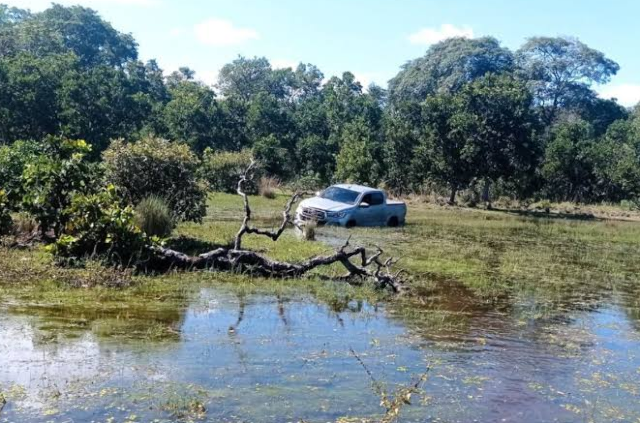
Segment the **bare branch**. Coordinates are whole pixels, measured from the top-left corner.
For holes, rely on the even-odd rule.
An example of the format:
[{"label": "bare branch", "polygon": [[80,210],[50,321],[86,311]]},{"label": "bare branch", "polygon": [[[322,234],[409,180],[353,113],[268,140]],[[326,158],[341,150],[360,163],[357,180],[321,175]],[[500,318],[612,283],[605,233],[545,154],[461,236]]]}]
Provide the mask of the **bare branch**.
[{"label": "bare branch", "polygon": [[239,250],[241,249],[242,236],[245,234],[253,234],[266,236],[275,241],[283,234],[288,224],[292,223],[291,214],[291,210],[294,204],[304,195],[298,192],[293,194],[287,202],[282,213],[282,221],[279,227],[276,231],[265,230],[250,226],[251,216],[251,210],[248,197],[244,190],[244,184],[251,179],[250,172],[255,168],[256,162],[252,160],[250,164],[245,171],[238,182],[237,193],[243,198],[244,210],[245,215],[241,226],[235,237],[234,244],[234,249]]},{"label": "bare branch", "polygon": [[[237,193],[243,198],[244,218],[234,240],[233,248],[219,248],[197,256],[190,256],[175,250],[159,247],[151,248],[155,258],[144,264],[147,269],[180,269],[184,270],[203,269],[212,269],[248,273],[259,276],[285,278],[300,277],[320,266],[325,266],[340,262],[349,273],[343,276],[334,278],[352,283],[361,282],[365,279],[373,280],[379,288],[389,288],[398,293],[406,290],[405,281],[400,277],[402,270],[393,275],[390,268],[398,261],[390,257],[382,263],[380,259],[384,252],[380,247],[376,247],[376,252],[368,258],[365,247],[350,248],[350,237],[331,255],[313,257],[307,260],[297,263],[281,262],[270,259],[256,252],[242,249],[242,237],[246,234],[254,234],[266,236],[276,242],[291,222],[291,209],[302,194],[296,193],[288,200],[282,213],[282,221],[276,231],[256,228],[251,226],[251,210],[248,196],[245,192],[245,183],[251,179],[251,173],[257,164],[253,160],[243,173],[238,182]],[[356,256],[360,256],[360,265],[355,264],[350,260]],[[371,265],[375,265],[375,271],[369,270]]]}]

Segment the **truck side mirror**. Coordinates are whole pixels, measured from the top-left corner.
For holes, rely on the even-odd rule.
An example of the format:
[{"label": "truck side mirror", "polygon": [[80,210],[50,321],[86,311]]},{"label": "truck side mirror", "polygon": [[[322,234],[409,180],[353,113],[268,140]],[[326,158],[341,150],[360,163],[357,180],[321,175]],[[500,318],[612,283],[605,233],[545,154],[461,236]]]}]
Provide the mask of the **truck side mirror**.
[{"label": "truck side mirror", "polygon": [[315,194],[316,197],[320,197],[321,196],[323,191],[316,191]]},{"label": "truck side mirror", "polygon": [[370,204],[365,202],[361,202],[359,206],[361,208],[369,208],[370,206]]}]

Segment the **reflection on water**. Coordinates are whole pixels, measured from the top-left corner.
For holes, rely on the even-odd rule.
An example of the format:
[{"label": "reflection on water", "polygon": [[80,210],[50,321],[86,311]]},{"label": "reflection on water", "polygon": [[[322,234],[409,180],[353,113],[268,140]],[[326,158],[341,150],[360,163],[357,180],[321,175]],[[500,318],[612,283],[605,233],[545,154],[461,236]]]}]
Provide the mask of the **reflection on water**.
[{"label": "reflection on water", "polygon": [[[186,309],[161,325],[173,327],[174,335],[160,339],[145,337],[122,338],[101,330],[95,322],[87,324],[71,310],[31,316],[15,304],[0,309],[0,391],[8,401],[0,415],[0,422],[47,421],[155,421],[195,420],[225,422],[335,421],[344,417],[377,418],[383,413],[369,377],[349,351],[355,350],[378,381],[384,381],[390,391],[432,367],[423,392],[402,410],[401,421],[414,422],[436,421],[457,422],[482,421],[528,422],[639,421],[640,412],[640,342],[636,310],[628,307],[632,293],[612,292],[596,307],[575,307],[534,318],[534,305],[524,298],[495,300],[491,305],[476,299],[462,287],[449,286],[423,304],[399,309],[374,307],[365,303],[352,303],[340,313],[306,298],[239,296],[204,287]],[[131,319],[145,320],[143,316],[127,316]]]}]

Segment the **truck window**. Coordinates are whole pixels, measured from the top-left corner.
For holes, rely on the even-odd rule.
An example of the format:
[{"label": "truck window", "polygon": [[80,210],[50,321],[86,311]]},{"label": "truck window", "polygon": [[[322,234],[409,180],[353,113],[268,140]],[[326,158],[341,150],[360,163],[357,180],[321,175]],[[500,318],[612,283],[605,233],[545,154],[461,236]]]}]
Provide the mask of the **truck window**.
[{"label": "truck window", "polygon": [[384,204],[384,196],[382,193],[378,192],[373,192],[375,193],[369,193],[364,195],[362,201],[363,202],[368,204],[371,206],[381,205]]},{"label": "truck window", "polygon": [[384,204],[384,195],[380,192],[373,192],[375,193],[371,193],[371,201],[369,204],[373,206],[377,205],[381,205]]}]

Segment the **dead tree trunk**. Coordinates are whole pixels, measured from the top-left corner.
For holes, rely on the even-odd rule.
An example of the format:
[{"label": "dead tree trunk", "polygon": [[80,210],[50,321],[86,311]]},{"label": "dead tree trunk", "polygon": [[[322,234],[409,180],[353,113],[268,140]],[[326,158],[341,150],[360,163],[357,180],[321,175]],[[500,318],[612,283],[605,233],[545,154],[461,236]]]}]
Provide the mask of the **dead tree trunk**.
[{"label": "dead tree trunk", "polygon": [[[242,249],[242,238],[246,233],[267,236],[276,242],[291,222],[291,207],[302,195],[296,192],[288,201],[282,213],[282,222],[275,232],[251,226],[251,210],[248,197],[244,190],[244,184],[248,181],[255,166],[253,161],[238,181],[237,192],[243,198],[244,216],[242,223],[234,239],[233,248],[219,248],[197,256],[191,256],[168,248],[156,247],[152,248],[153,258],[145,266],[154,270],[163,269],[195,270],[206,269],[241,272],[263,277],[294,278],[301,277],[316,268],[340,262],[347,271],[346,275],[335,278],[353,283],[361,283],[365,280],[371,280],[380,288],[388,288],[397,293],[403,292],[407,289],[402,270],[393,272],[392,267],[398,260],[391,258],[381,261],[383,250],[378,247],[376,252],[368,257],[365,247],[351,247],[348,240],[332,254],[313,257],[301,262],[293,263],[276,261],[250,250]],[[353,257],[360,259],[355,263],[351,261]]]}]

